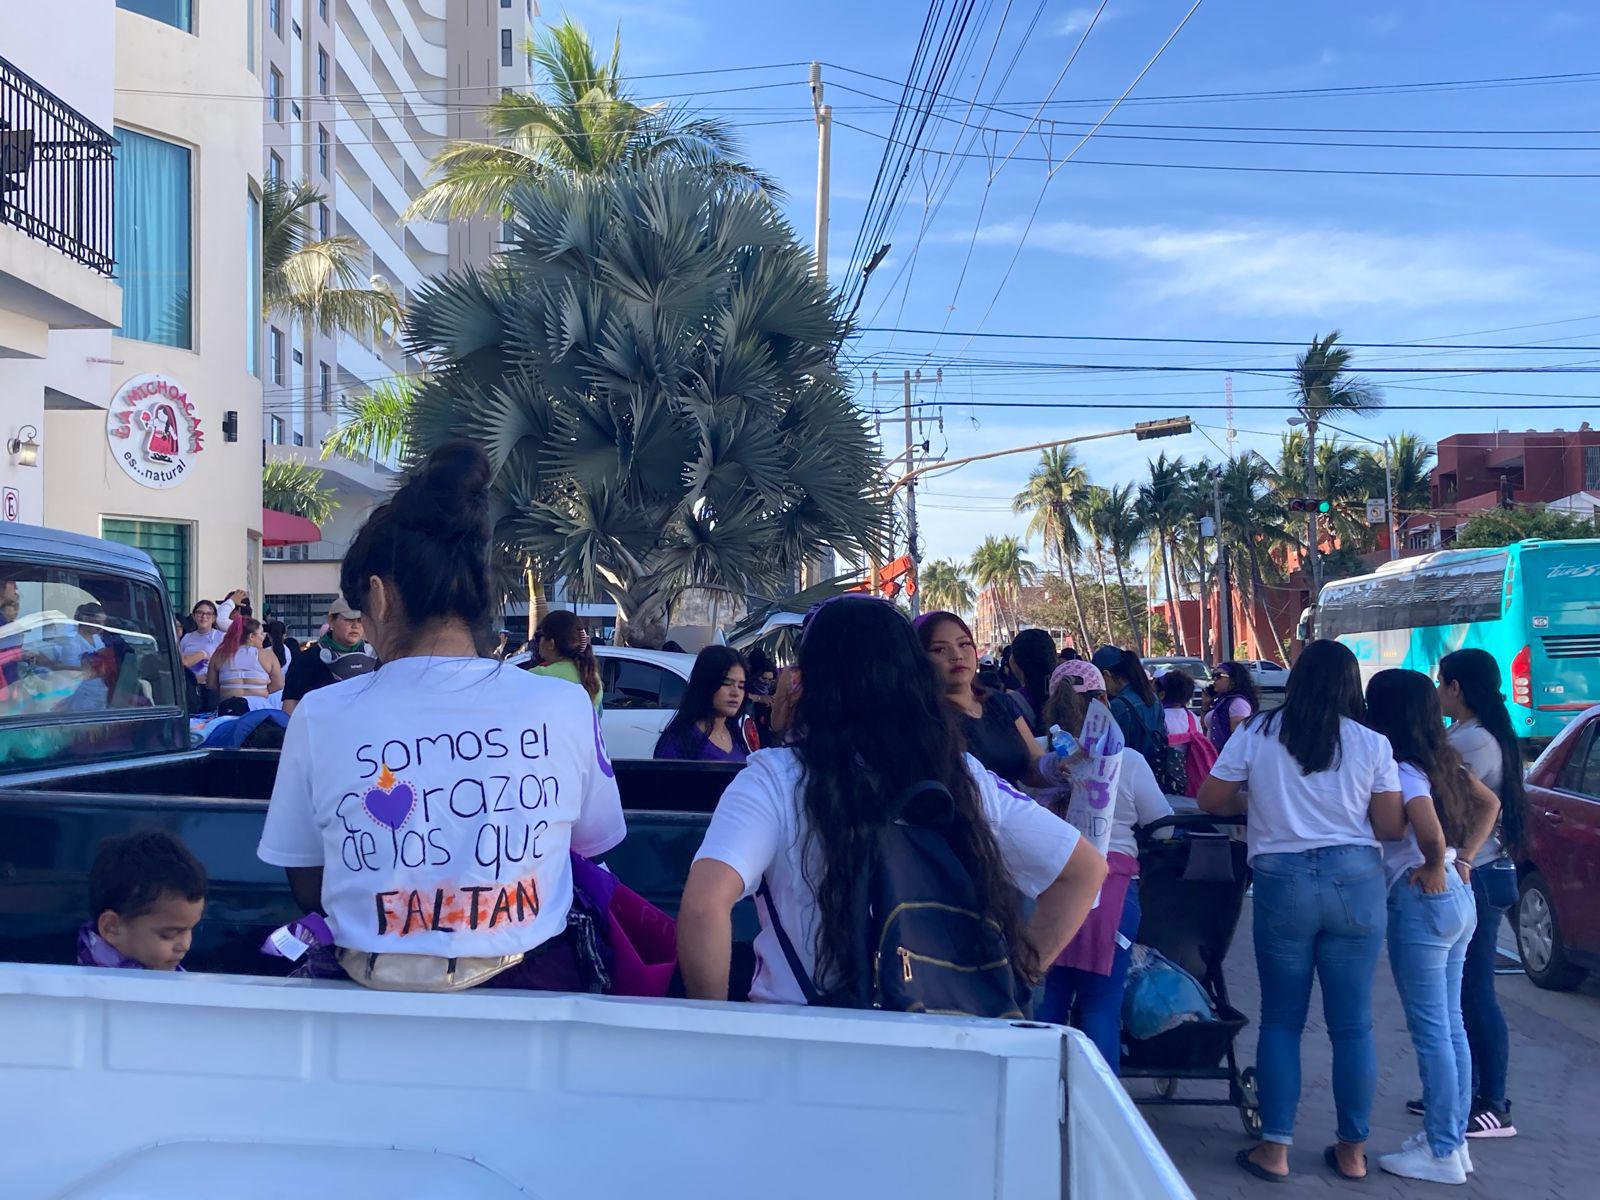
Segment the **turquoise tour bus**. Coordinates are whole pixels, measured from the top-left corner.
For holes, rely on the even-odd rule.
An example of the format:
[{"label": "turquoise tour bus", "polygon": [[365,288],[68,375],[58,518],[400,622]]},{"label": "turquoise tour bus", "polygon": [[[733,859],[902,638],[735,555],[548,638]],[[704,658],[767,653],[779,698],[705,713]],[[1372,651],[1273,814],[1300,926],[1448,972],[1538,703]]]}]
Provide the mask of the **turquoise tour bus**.
[{"label": "turquoise tour bus", "polygon": [[1469,647],[1485,649],[1497,659],[1508,684],[1513,721],[1520,737],[1542,743],[1555,735],[1575,714],[1600,701],[1600,539],[1549,541],[1533,539],[1494,549],[1446,550],[1385,563],[1371,574],[1326,583],[1310,618],[1309,633],[1348,644],[1360,662],[1364,678],[1389,667],[1415,669],[1437,678],[1437,662],[1447,653]]}]

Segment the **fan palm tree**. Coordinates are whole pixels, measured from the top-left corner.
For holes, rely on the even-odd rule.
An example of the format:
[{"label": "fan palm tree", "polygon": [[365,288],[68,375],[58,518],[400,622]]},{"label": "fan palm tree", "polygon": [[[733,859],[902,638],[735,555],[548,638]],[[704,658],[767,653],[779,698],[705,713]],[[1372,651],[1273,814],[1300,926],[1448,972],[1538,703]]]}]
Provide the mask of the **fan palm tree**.
[{"label": "fan palm tree", "polygon": [[941,609],[958,613],[970,611],[975,603],[975,593],[966,576],[966,567],[949,560],[937,560],[926,564],[921,569],[920,584],[922,595],[929,609]]},{"label": "fan palm tree", "polygon": [[310,215],[327,197],[308,183],[269,179],[262,188],[262,301],[264,318],[276,314],[312,325],[326,334],[341,330],[370,338],[398,327],[402,315],[399,300],[381,278],[375,276],[363,284],[359,263],[361,247],[355,239],[342,236],[316,238]]},{"label": "fan palm tree", "polygon": [[272,459],[262,466],[262,503],[264,508],[299,516],[318,524],[325,522],[340,505],[333,491],[322,486],[323,471],[316,467],[289,459]]},{"label": "fan palm tree", "polygon": [[[782,194],[770,177],[738,158],[738,143],[729,124],[656,105],[642,106],[627,96],[620,67],[620,35],[615,38],[609,60],[601,62],[584,28],[566,17],[528,45],[529,58],[539,74],[530,91],[505,91],[483,114],[489,139],[449,142],[433,159],[433,178],[402,214],[402,220],[512,216],[514,189],[557,173],[593,175],[665,161],[693,168],[712,180],[748,185],[775,197]],[[534,90],[552,93],[548,100]]]},{"label": "fan palm tree", "polygon": [[1032,514],[1027,530],[1029,538],[1039,537],[1048,555],[1053,549],[1068,582],[1077,624],[1076,634],[1083,648],[1091,645],[1077,583],[1076,563],[1083,550],[1081,534],[1072,514],[1075,505],[1089,486],[1087,474],[1077,462],[1071,447],[1057,447],[1042,451],[1040,461],[1030,473],[1026,487],[1013,498],[1013,512]]},{"label": "fan palm tree", "polygon": [[[1384,401],[1380,390],[1373,384],[1349,373],[1351,357],[1349,349],[1337,345],[1339,330],[1333,330],[1324,338],[1314,336],[1309,347],[1298,356],[1291,391],[1307,434],[1303,475],[1308,495],[1315,496],[1316,470],[1315,451],[1318,423],[1330,416],[1366,415],[1382,407]],[[1317,514],[1313,512],[1307,515],[1308,558],[1311,569],[1313,600],[1319,588]]]},{"label": "fan palm tree", "polygon": [[434,279],[424,286],[408,316],[406,350],[433,368],[419,384],[406,437],[415,454],[463,435],[482,444],[492,461],[497,536],[510,551],[528,556],[547,575],[617,603],[622,635],[634,645],[660,642],[670,602],[692,586],[755,594],[780,588],[792,570],[826,544],[852,561],[881,550],[887,511],[875,487],[877,452],[868,427],[840,383],[832,355],[846,328],[793,233],[762,194],[723,187],[693,169],[664,164],[597,177],[554,175],[515,191],[511,247],[487,265]]},{"label": "fan palm tree", "polygon": [[1037,568],[1026,556],[1026,545],[1014,536],[989,535],[974,551],[968,569],[979,588],[993,591],[1002,621],[1008,629],[1015,630],[1020,602],[1020,588],[1036,578]]},{"label": "fan palm tree", "polygon": [[1147,527],[1156,533],[1164,585],[1174,628],[1174,638],[1178,654],[1188,655],[1186,638],[1178,614],[1178,584],[1181,580],[1175,532],[1189,517],[1192,501],[1186,486],[1190,469],[1181,456],[1171,459],[1164,452],[1148,463],[1149,479],[1139,487],[1140,513]]}]

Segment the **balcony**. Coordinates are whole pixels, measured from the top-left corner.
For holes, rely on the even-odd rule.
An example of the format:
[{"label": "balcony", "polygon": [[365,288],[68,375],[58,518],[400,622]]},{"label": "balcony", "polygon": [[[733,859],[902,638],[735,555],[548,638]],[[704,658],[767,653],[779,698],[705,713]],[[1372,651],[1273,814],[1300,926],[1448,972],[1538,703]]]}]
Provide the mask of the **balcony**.
[{"label": "balcony", "polygon": [[0,311],[0,356],[43,357],[49,329],[113,328],[120,319],[121,293],[114,279],[114,139],[5,59],[0,57]]}]

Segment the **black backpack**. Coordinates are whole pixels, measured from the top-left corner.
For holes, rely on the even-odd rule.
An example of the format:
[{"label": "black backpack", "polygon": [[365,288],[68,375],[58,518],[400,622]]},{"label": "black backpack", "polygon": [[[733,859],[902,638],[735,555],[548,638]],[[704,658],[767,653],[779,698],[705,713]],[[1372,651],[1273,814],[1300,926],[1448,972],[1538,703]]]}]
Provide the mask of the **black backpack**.
[{"label": "black backpack", "polygon": [[780,921],[765,879],[757,890],[767,907],[772,926],[790,968],[810,1005],[1019,1019],[1025,1017],[1031,991],[1013,970],[1010,950],[999,928],[984,916],[976,882],[951,842],[956,819],[953,797],[943,784],[929,779],[906,789],[891,807],[898,817],[877,832],[877,843],[859,879],[855,894],[866,899],[852,932],[855,987],[820,993],[803,967]]},{"label": "black backpack", "polygon": [[1186,754],[1181,746],[1174,746],[1169,742],[1163,712],[1157,707],[1157,720],[1153,727],[1148,719],[1148,706],[1139,706],[1120,693],[1110,701],[1113,711],[1120,702],[1132,715],[1131,725],[1142,733],[1142,737],[1130,743],[1129,747],[1139,752],[1150,766],[1158,784],[1164,794],[1181,796],[1188,794],[1188,775]]}]

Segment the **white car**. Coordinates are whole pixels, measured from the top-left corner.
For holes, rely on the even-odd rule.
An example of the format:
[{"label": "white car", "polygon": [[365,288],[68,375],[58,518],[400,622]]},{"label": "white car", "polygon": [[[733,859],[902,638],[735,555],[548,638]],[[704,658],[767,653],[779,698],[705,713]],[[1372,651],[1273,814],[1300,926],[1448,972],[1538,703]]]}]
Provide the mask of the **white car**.
[{"label": "white car", "polygon": [[1283,702],[1290,670],[1281,664],[1268,660],[1239,660],[1243,666],[1250,670],[1261,698],[1263,710],[1279,707]]},{"label": "white car", "polygon": [[[602,730],[609,755],[614,759],[651,759],[656,741],[680,703],[696,656],[691,654],[599,645],[593,647],[600,669],[602,688]],[[527,670],[533,658],[526,652],[509,656],[507,663]]]}]

